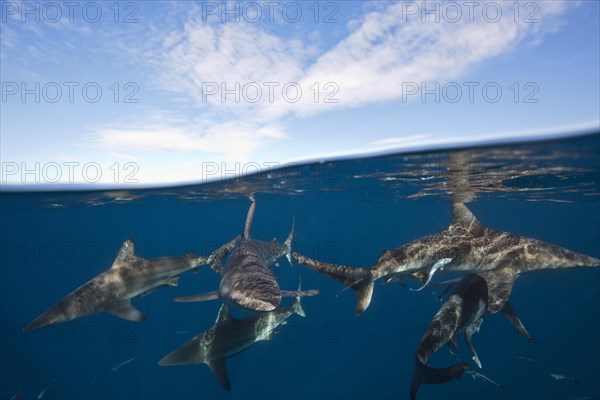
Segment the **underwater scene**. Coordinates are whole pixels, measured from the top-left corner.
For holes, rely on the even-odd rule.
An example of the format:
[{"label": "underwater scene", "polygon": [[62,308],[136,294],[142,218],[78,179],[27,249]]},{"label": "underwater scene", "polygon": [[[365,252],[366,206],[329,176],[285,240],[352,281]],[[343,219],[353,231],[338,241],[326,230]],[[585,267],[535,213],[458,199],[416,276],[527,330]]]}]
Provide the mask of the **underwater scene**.
[{"label": "underwater scene", "polygon": [[137,190],[1,192],[0,345],[0,399],[387,399],[600,399],[600,133],[564,139],[323,161],[195,185]]}]

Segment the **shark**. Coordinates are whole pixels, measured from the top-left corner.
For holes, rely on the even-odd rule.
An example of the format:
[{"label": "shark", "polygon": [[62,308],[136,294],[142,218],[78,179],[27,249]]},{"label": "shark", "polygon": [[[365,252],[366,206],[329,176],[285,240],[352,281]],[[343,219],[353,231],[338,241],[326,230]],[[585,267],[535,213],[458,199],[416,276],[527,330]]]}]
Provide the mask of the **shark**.
[{"label": "shark", "polygon": [[[250,232],[256,205],[255,196],[250,196],[251,204],[246,219],[243,235],[239,240],[234,239],[232,248],[224,248],[223,251],[231,251],[224,267],[221,262],[213,262],[211,265],[214,270],[222,275],[218,291],[214,291],[195,295],[176,297],[172,299],[177,302],[197,302],[221,299],[230,306],[253,313],[267,312],[275,310],[280,305],[282,297],[313,296],[319,292],[314,290],[302,291],[281,291],[272,269],[281,257],[286,256],[291,265],[291,247],[294,229],[294,222],[288,236],[284,243],[280,244],[275,240],[268,242],[254,239],[250,236]],[[215,255],[215,260],[219,258]]]},{"label": "shark", "polygon": [[[218,248],[214,253],[207,257],[198,256],[192,252],[184,256],[166,257],[147,259],[140,257],[136,254],[134,241],[130,237],[121,246],[110,268],[82,285],[24,327],[25,332],[50,325],[73,320],[101,312],[107,312],[117,317],[130,321],[141,321],[148,318],[131,304],[131,300],[150,293],[163,286],[177,286],[180,275],[188,271],[196,270],[205,264],[214,263],[217,256],[225,251]],[[229,242],[224,247],[233,245]]]},{"label": "shark", "polygon": [[[203,363],[207,365],[219,384],[226,390],[232,390],[226,367],[226,360],[242,352],[258,341],[270,340],[276,328],[284,323],[294,313],[303,317],[306,316],[298,295],[291,306],[243,319],[237,319],[231,315],[228,305],[223,303],[213,326],[206,331],[196,336],[161,359],[158,365],[169,366],[199,364]],[[302,292],[299,285],[298,292]]]},{"label": "shark", "polygon": [[[469,369],[469,364],[461,363],[445,368],[434,368],[427,365],[428,361],[434,353],[446,344],[453,350],[457,350],[457,340],[459,335],[464,332],[466,342],[473,356],[473,360],[481,369],[481,363],[472,342],[472,335],[479,330],[485,316],[489,311],[489,302],[495,298],[497,287],[489,287],[487,282],[494,279],[495,270],[483,273],[468,273],[463,276],[446,299],[428,326],[418,345],[415,357],[415,367],[410,388],[410,398],[414,400],[421,384],[439,384],[448,382],[454,379],[459,379],[463,373]],[[509,320],[523,336],[531,340],[530,336],[518,316],[510,308],[505,313]]]},{"label": "shark", "polygon": [[355,291],[357,295],[356,308],[356,316],[362,314],[369,306],[372,296],[375,282],[379,279],[392,280],[400,276],[412,274],[416,277],[424,277],[426,284],[436,271],[459,273],[496,271],[493,275],[487,276],[490,292],[496,294],[490,301],[487,310],[491,313],[503,310],[508,301],[514,283],[520,274],[549,269],[561,269],[579,267],[600,267],[600,259],[575,252],[549,243],[507,232],[492,229],[483,225],[464,203],[454,202],[452,206],[452,220],[450,225],[441,232],[420,238],[403,245],[396,249],[383,251],[376,263],[370,268],[353,267],[327,263],[312,259],[298,253],[292,255],[301,264],[326,276],[336,280]]}]

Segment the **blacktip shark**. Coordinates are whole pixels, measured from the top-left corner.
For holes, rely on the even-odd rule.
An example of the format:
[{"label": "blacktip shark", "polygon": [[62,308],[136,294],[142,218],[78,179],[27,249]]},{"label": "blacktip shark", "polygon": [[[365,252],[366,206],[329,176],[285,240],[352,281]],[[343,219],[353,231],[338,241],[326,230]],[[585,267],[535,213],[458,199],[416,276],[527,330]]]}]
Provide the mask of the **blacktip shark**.
[{"label": "blacktip shark", "polygon": [[461,375],[469,368],[469,364],[463,363],[445,368],[434,368],[427,365],[428,360],[439,349],[446,344],[456,347],[457,336],[465,330],[466,341],[474,355],[474,359],[479,360],[471,342],[471,336],[479,327],[487,309],[488,301],[488,289],[485,280],[478,275],[470,273],[464,276],[433,318],[422,337],[416,351],[415,360],[415,367],[410,388],[410,398],[414,400],[421,384],[440,384],[448,382],[454,379],[460,379]]},{"label": "blacktip shark", "polygon": [[197,269],[203,265],[210,263],[214,257],[200,257],[191,252],[184,256],[147,259],[142,258],[136,255],[134,241],[128,238],[122,245],[111,267],[107,270],[89,281],[78,288],[26,326],[23,330],[27,331],[58,323],[72,320],[104,311],[118,317],[131,321],[140,321],[148,318],[131,304],[131,299],[151,292],[165,285],[177,286],[180,275],[188,271]]},{"label": "blacktip shark", "polygon": [[243,236],[240,240],[229,242],[233,244],[230,248],[226,249],[231,251],[224,267],[218,263],[211,264],[214,270],[222,275],[218,291],[188,296],[176,297],[172,300],[179,302],[196,302],[221,299],[229,305],[250,312],[268,312],[274,310],[280,305],[282,297],[308,296],[316,295],[318,291],[310,290],[302,292],[294,291],[281,291],[274,274],[271,269],[284,254],[291,265],[291,249],[294,227],[294,223],[284,244],[280,244],[274,239],[271,243],[250,238],[250,231],[257,201],[250,195],[251,204],[247,216]]},{"label": "blacktip shark", "polygon": [[[190,340],[161,359],[159,365],[164,366],[185,365],[206,363],[220,385],[228,391],[231,387],[226,366],[226,360],[242,352],[258,341],[269,340],[272,336],[275,329],[294,313],[304,317],[305,313],[300,302],[300,297],[296,297],[295,302],[290,307],[278,309],[274,311],[243,319],[236,319],[229,313],[229,307],[225,303],[221,306],[215,324],[211,328]],[[297,291],[300,292],[300,285]]]},{"label": "blacktip shark", "polygon": [[311,259],[297,253],[292,254],[298,262],[353,289],[357,295],[356,316],[360,315],[369,306],[374,288],[374,282],[380,278],[389,279],[408,274],[418,274],[428,270],[426,284],[437,270],[448,272],[474,272],[499,271],[493,275],[493,281],[488,281],[488,286],[495,296],[490,302],[488,311],[492,313],[502,310],[506,304],[514,282],[520,274],[540,270],[600,266],[599,259],[574,252],[548,243],[507,232],[499,231],[483,226],[469,209],[462,203],[454,203],[452,207],[452,222],[446,229],[439,233],[417,239],[394,250],[384,251],[377,262],[369,269],[330,264]]},{"label": "blacktip shark", "polygon": [[[458,378],[469,368],[468,364],[462,363],[446,368],[432,368],[426,364],[434,353],[446,344],[453,350],[457,350],[457,340],[460,333],[464,332],[467,345],[473,355],[472,360],[481,368],[481,363],[472,342],[472,335],[479,330],[485,315],[488,311],[489,301],[495,297],[495,287],[490,288],[487,281],[493,281],[496,271],[490,271],[482,274],[470,273],[463,276],[437,312],[423,335],[417,348],[415,359],[415,370],[413,374],[410,391],[411,399],[415,399],[420,384],[442,384]],[[523,336],[531,340],[531,337],[516,314],[510,309],[510,313],[504,312],[509,320]],[[473,377],[485,378],[478,373],[474,373]]]}]

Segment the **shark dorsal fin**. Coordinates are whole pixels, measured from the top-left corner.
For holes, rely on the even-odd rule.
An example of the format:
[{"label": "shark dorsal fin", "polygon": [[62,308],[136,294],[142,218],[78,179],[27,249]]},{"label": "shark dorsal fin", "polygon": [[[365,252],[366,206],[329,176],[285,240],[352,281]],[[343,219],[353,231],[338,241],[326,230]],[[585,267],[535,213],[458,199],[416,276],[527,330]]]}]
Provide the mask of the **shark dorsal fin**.
[{"label": "shark dorsal fin", "polygon": [[218,325],[232,318],[233,318],[230,313],[228,306],[224,303],[219,310],[217,318],[214,325]]},{"label": "shark dorsal fin", "polygon": [[452,222],[450,227],[459,227],[466,230],[469,234],[477,236],[482,234],[484,229],[483,225],[479,222],[475,216],[464,204],[460,203],[455,203],[452,207]]},{"label": "shark dorsal fin", "polygon": [[125,263],[129,261],[133,261],[138,259],[135,253],[135,247],[133,239],[129,238],[122,245],[113,263],[113,266]]},{"label": "shark dorsal fin", "polygon": [[256,205],[255,199],[253,195],[251,195],[249,199],[253,202],[252,203],[249,209],[246,219],[244,231],[244,238],[249,240],[250,236],[250,231],[252,223]]}]

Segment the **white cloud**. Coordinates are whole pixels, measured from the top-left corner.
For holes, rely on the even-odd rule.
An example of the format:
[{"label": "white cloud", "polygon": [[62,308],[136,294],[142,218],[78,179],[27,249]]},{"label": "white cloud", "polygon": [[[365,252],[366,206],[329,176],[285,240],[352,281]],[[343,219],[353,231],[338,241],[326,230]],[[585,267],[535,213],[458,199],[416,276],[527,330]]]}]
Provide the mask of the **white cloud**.
[{"label": "white cloud", "polygon": [[177,152],[188,152],[192,151],[210,153],[214,154],[224,160],[235,161],[249,161],[252,152],[261,148],[272,141],[284,139],[286,135],[275,125],[259,125],[237,121],[210,126],[202,133],[197,133],[194,128],[186,127],[180,128],[168,127],[168,120],[164,120],[163,127],[150,126],[128,129],[98,128],[95,132],[90,144],[95,147],[99,147],[112,150],[145,152],[150,151]]},{"label": "white cloud", "polygon": [[[465,15],[456,23],[437,23],[430,18],[424,23],[418,15],[404,20],[404,2],[386,4],[348,24],[349,34],[330,49],[315,49],[307,38],[286,39],[277,36],[259,24],[235,23],[204,23],[192,6],[188,20],[165,29],[150,29],[152,37],[142,52],[136,51],[132,54],[153,67],[155,80],[163,90],[173,95],[187,99],[201,116],[186,124],[171,124],[168,117],[161,124],[132,129],[98,129],[95,133],[95,143],[103,147],[120,151],[196,151],[212,153],[227,158],[239,157],[246,160],[254,151],[286,137],[281,120],[287,116],[304,116],[377,102],[392,101],[401,98],[406,84],[436,81],[444,82],[462,76],[480,62],[510,51],[527,39],[537,41],[555,25],[556,18],[565,12],[568,4],[564,1],[538,2],[537,23],[516,23],[509,8],[513,3],[502,3],[504,16],[494,24],[484,18],[480,8],[472,22]],[[247,101],[242,90],[239,102],[230,93],[224,100],[219,94],[208,96],[202,91],[215,83],[220,93],[222,84],[229,89],[253,83],[262,88],[262,94],[257,102]],[[281,88],[289,82],[298,82],[303,91],[300,100],[293,103],[284,99]],[[323,86],[332,81],[339,89],[334,98],[338,102],[324,103],[324,96],[333,91]],[[311,89],[316,81],[322,91],[317,102]],[[271,99],[266,81],[279,83]],[[254,96],[255,91],[245,93]]]}]

